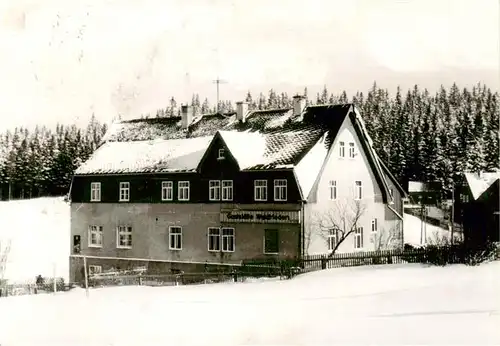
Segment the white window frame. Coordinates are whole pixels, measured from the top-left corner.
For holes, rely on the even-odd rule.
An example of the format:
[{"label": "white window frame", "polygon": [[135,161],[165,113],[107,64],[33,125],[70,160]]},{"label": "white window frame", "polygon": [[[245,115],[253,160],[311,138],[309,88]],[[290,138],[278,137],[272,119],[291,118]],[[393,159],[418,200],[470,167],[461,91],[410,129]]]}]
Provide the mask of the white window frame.
[{"label": "white window frame", "polygon": [[339,141],[339,156],[340,158],[344,158],[345,156],[345,142],[343,141]]},{"label": "white window frame", "polygon": [[130,201],[130,183],[128,182],[120,182],[119,185],[119,201],[122,202],[126,202]]},{"label": "white window frame", "polygon": [[364,230],[362,226],[359,226],[358,228],[357,226],[354,232],[354,248],[355,250],[359,250],[363,249],[364,245],[363,243],[364,241]]},{"label": "white window frame", "polygon": [[[280,250],[280,234],[279,229],[273,229],[269,228],[264,230],[263,243],[263,253],[269,255],[278,255]],[[266,249],[266,231],[276,231],[278,236],[278,251],[276,252],[267,252]]]},{"label": "white window frame", "polygon": [[[209,252],[220,252],[221,250],[221,229],[218,227],[209,227],[207,231],[207,247]],[[211,239],[214,239],[212,243],[216,245],[216,248],[211,248]],[[210,231],[212,231],[217,231],[214,233]]]},{"label": "white window frame", "polygon": [[261,179],[256,179],[258,180],[254,180],[254,200],[257,201],[267,201],[267,180]]},{"label": "white window frame", "polygon": [[285,179],[275,179],[274,182],[274,201],[287,201],[287,180]]},{"label": "white window frame", "polygon": [[178,251],[182,250],[182,242],[183,238],[182,227],[180,226],[169,226],[169,249]]},{"label": "white window frame", "polygon": [[173,199],[173,181],[162,181],[161,192],[161,200],[164,201],[172,201]]},{"label": "white window frame", "polygon": [[101,200],[101,183],[99,182],[91,182],[90,186],[91,192],[90,201],[93,202],[100,202]]},{"label": "white window frame", "polygon": [[102,266],[98,265],[89,265],[88,267],[89,271],[89,275],[101,274],[102,272]]},{"label": "white window frame", "polygon": [[[221,235],[221,251],[224,252],[234,252],[235,250],[235,229],[231,227],[221,227],[220,233]],[[231,250],[230,243],[231,241],[232,243],[232,248]],[[230,234],[224,234],[225,232],[226,230],[226,233],[232,233]]]},{"label": "white window frame", "polygon": [[[189,201],[190,197],[190,182],[188,181],[179,181],[178,184],[178,201]],[[186,193],[187,197],[183,194]]]},{"label": "white window frame", "polygon": [[[101,226],[93,225],[89,225],[88,228],[88,247],[93,248],[102,248],[103,246],[103,227]],[[95,243],[92,242],[92,235],[95,233],[97,242]]]},{"label": "white window frame", "polygon": [[[132,227],[128,225],[120,225],[116,227],[116,247],[120,249],[131,249],[132,247],[133,241],[132,236],[133,230],[132,232]],[[122,245],[121,242],[121,236],[125,236],[130,237],[130,244],[128,245]]]},{"label": "white window frame", "polygon": [[233,199],[233,180],[222,180],[222,200],[225,201],[232,201]]},{"label": "white window frame", "polygon": [[355,158],[355,143],[353,142],[349,142],[349,158]]},{"label": "white window frame", "polygon": [[224,159],[225,157],[225,149],[223,148],[219,148],[218,151],[218,157],[219,161],[220,159]]},{"label": "white window frame", "polygon": [[337,228],[333,228],[328,230],[328,235],[327,239],[328,247],[328,251],[333,251],[339,240],[339,231]]},{"label": "white window frame", "polygon": [[362,181],[355,181],[355,200],[361,200],[363,197],[363,192]]},{"label": "white window frame", "polygon": [[218,180],[210,180],[209,183],[209,200],[212,201],[219,201],[221,197],[221,182]]},{"label": "white window frame", "polygon": [[336,200],[338,195],[337,194],[337,181],[335,180],[331,180],[330,179],[329,184],[330,200]]}]

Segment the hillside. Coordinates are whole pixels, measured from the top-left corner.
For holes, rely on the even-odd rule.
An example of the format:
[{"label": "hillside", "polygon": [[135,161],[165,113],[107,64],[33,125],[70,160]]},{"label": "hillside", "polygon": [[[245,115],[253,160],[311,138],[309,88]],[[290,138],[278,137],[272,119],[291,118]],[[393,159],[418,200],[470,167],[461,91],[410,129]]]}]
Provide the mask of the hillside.
[{"label": "hillside", "polygon": [[0,202],[0,241],[4,242],[11,239],[11,249],[6,267],[5,278],[12,282],[33,282],[36,275],[53,276],[53,264],[56,263],[56,276],[68,279],[68,267],[70,244],[70,222],[69,205],[60,198],[38,198],[36,199],[5,202]]}]

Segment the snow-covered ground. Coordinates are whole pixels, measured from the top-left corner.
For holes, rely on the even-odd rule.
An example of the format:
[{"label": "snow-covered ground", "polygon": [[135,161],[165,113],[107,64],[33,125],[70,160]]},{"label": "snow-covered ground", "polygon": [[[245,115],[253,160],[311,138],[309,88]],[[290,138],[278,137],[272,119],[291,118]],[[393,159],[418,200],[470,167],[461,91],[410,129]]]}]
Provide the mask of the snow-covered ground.
[{"label": "snow-covered ground", "polygon": [[65,278],[67,282],[69,270],[70,232],[70,215],[69,204],[65,203],[62,198],[36,198],[36,199],[5,202],[0,202],[0,242],[3,248],[7,241],[11,239],[11,249],[6,267],[5,278],[12,282],[33,282],[38,274],[51,277],[53,273],[53,265],[56,264],[56,276]]},{"label": "snow-covered ground", "polygon": [[[418,217],[405,213],[404,216],[404,243],[410,244],[416,246],[424,245],[426,243],[435,243],[437,240],[445,238],[449,240],[451,239],[451,233],[447,230],[437,226],[427,223],[423,223],[423,237],[421,237],[422,231],[422,221]],[[458,233],[454,237],[456,240],[460,235]],[[425,240],[422,244],[421,240]]]},{"label": "snow-covered ground", "polygon": [[425,267],[421,265],[393,265],[334,269],[305,274],[287,281],[168,287],[124,287],[93,289],[87,298],[83,289],[63,293],[0,298],[0,344],[5,345],[274,345],[411,345],[465,345],[500,344],[500,261],[474,267],[456,265],[441,267]]}]

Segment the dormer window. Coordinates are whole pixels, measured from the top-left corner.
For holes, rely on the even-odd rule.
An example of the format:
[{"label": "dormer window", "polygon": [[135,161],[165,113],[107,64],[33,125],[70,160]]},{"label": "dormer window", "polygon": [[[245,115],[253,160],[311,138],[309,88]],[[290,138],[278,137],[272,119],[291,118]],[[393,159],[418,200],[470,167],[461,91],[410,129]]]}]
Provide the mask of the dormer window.
[{"label": "dormer window", "polygon": [[225,150],[222,148],[221,147],[218,151],[218,159],[221,160],[225,158]]}]

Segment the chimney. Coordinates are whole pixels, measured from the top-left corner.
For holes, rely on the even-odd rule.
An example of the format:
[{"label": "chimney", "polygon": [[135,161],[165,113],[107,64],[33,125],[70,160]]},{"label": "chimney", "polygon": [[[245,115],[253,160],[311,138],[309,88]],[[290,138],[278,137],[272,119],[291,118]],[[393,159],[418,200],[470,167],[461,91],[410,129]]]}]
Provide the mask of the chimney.
[{"label": "chimney", "polygon": [[243,123],[245,122],[248,111],[249,106],[247,102],[246,102],[241,101],[236,103],[236,112],[237,120],[238,120]]},{"label": "chimney", "polygon": [[183,129],[187,129],[192,122],[193,118],[193,106],[183,105],[181,107],[181,126]]},{"label": "chimney", "polygon": [[296,95],[294,96],[293,97],[293,115],[296,116],[300,116],[304,110],[306,106],[306,96]]}]

